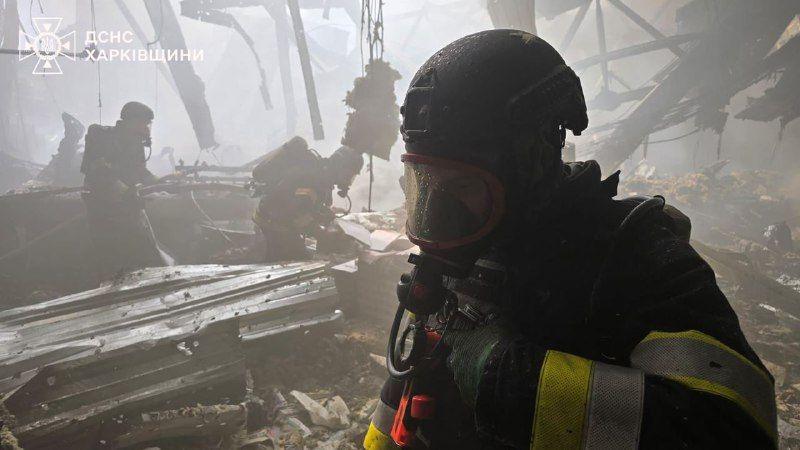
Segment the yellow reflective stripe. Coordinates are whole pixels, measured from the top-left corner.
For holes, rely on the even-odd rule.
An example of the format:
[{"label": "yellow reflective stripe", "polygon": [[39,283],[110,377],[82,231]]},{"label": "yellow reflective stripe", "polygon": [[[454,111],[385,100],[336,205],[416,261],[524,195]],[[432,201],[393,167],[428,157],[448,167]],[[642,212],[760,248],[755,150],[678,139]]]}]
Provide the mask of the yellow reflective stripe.
[{"label": "yellow reflective stripe", "polygon": [[592,361],[566,353],[550,350],[546,354],[540,373],[530,449],[579,449],[582,443],[583,431],[590,391],[590,385],[594,365]]},{"label": "yellow reflective stripe", "polygon": [[773,424],[769,423],[768,419],[757,413],[756,408],[744,397],[735,391],[723,385],[712,382],[704,379],[687,376],[667,375],[663,377],[673,380],[686,386],[692,389],[705,392],[723,397],[735,403],[757,421],[760,426],[768,433],[773,440],[777,441],[777,437],[776,430]]},{"label": "yellow reflective stripe", "polygon": [[304,188],[300,187],[302,188],[297,188],[295,192],[295,196],[300,197],[307,197],[311,199],[312,203],[316,203],[318,199],[317,193],[311,188]]},{"label": "yellow reflective stripe", "polygon": [[764,372],[761,368],[745,357],[718,340],[704,333],[694,330],[679,332],[668,332],[652,331],[638,344],[642,344],[656,339],[679,338],[692,339],[712,345],[725,351],[731,354],[753,369],[767,382],[772,383],[770,376]]},{"label": "yellow reflective stripe", "polygon": [[365,437],[363,444],[364,450],[388,450],[399,449],[400,447],[395,444],[391,437],[380,431],[375,425],[371,423]]}]

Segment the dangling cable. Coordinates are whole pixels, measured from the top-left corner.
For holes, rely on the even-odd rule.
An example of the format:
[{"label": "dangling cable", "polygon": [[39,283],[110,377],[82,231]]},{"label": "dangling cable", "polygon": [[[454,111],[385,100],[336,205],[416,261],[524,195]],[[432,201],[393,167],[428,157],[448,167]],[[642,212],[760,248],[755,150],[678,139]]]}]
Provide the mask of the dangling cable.
[{"label": "dangling cable", "polygon": [[[97,71],[98,93],[98,104],[99,122],[102,126],[103,121],[102,118],[102,111],[103,107],[102,100],[102,90],[101,92],[102,82],[100,64],[99,58],[95,63],[97,64]],[[96,16],[95,7],[95,1],[91,0],[90,4],[92,28],[95,36],[97,36]]]},{"label": "dangling cable", "polygon": [[158,30],[154,30],[156,34],[153,41],[145,43],[148,48],[153,45],[160,42],[163,31],[164,21],[164,17],[163,0],[160,0],[159,3],[160,13],[160,17]]},{"label": "dangling cable", "polygon": [[[158,43],[160,43],[163,32],[164,22],[164,9],[163,0],[159,0],[159,24],[157,29],[154,28],[155,35],[153,40],[145,43],[149,53],[150,47]],[[159,93],[158,90],[158,62],[154,60],[154,111],[157,116],[158,110]]]},{"label": "dangling cable", "polygon": [[342,213],[338,214],[334,214],[336,218],[341,218],[346,216],[350,214],[352,209],[352,201],[350,196],[349,193],[345,197],[348,203],[348,206],[346,211]]},{"label": "dangling cable", "polygon": [[[362,71],[362,76],[365,76],[366,70],[364,64],[363,44],[366,39],[369,47],[369,55],[368,64],[372,64],[377,59],[382,61],[384,50],[383,4],[383,0],[362,0],[362,10],[360,36]],[[367,210],[372,212],[372,198],[374,183],[374,156],[371,152],[369,155],[369,185]],[[364,38],[364,32],[366,29],[366,38]]]},{"label": "dangling cable", "polygon": [[225,231],[217,226],[207,213],[204,211],[197,201],[193,190],[189,191],[191,200],[196,208],[205,219],[208,223],[211,229],[218,231],[223,238],[230,244],[232,245],[234,244]]}]

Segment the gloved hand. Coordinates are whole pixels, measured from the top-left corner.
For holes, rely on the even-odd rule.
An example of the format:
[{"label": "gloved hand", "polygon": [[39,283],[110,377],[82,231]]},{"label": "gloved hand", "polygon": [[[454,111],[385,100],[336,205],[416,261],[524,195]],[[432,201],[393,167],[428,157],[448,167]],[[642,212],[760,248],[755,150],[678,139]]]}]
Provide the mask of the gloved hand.
[{"label": "gloved hand", "polygon": [[474,408],[479,385],[490,356],[495,349],[511,339],[511,333],[508,327],[501,321],[495,321],[490,324],[469,330],[448,330],[443,336],[444,343],[449,349],[449,354],[447,358],[447,366],[450,370],[463,399],[470,407]]}]

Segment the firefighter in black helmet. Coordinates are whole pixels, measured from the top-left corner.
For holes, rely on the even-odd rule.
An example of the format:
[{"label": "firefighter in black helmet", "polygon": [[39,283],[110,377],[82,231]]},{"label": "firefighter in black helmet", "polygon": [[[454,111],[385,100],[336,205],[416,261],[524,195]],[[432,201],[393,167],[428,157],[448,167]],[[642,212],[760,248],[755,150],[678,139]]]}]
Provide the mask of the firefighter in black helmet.
[{"label": "firefighter in black helmet", "polygon": [[87,192],[83,196],[86,209],[94,260],[99,280],[105,280],[123,271],[144,267],[164,266],[171,262],[171,258],[159,246],[154,235],[142,201],[138,196],[138,186],[156,184],[157,178],[146,167],[148,158],[145,148],[151,148],[151,128],[155,113],[147,106],[138,102],[129,102],[124,105],[115,126],[90,125],[85,140],[85,149],[81,166]]},{"label": "firefighter in black helmet", "polygon": [[[504,448],[559,449],[588,448],[772,448],[776,446],[776,414],[772,378],[744,338],[736,316],[716,284],[713,271],[689,245],[689,219],[657,197],[614,200],[619,173],[603,180],[596,161],[566,164],[560,159],[567,129],[578,135],[589,125],[579,79],[550,45],[534,35],[514,29],[479,32],[455,41],[431,57],[414,76],[402,107],[408,237],[421,247],[415,278],[424,268],[428,284],[411,285],[407,310],[432,315],[425,330],[438,332],[448,357],[415,377],[437,387],[430,395],[408,398],[403,394],[408,380],[395,359],[363,446],[369,450],[404,447],[441,449]],[[418,299],[434,299],[429,293],[442,291],[442,308],[433,313]],[[401,434],[414,425],[414,435]]]}]

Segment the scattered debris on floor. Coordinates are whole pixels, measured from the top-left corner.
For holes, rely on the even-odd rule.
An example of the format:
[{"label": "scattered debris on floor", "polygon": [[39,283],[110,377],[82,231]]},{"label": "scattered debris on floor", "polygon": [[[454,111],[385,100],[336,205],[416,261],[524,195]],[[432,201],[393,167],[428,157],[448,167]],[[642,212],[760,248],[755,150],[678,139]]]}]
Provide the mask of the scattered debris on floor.
[{"label": "scattered debris on floor", "polygon": [[[245,391],[245,352],[257,353],[281,341],[324,329],[331,335],[339,326],[342,318],[335,286],[324,261],[278,265],[230,266],[183,266],[142,269],[94,290],[0,312],[0,392],[8,393],[3,403],[16,418],[14,433],[26,448],[56,448],[66,443],[82,449],[97,441],[109,443],[106,448],[123,448],[116,438],[122,429],[127,433],[128,418],[144,412],[195,405],[242,401]],[[142,439],[135,434],[127,440]]]}]

